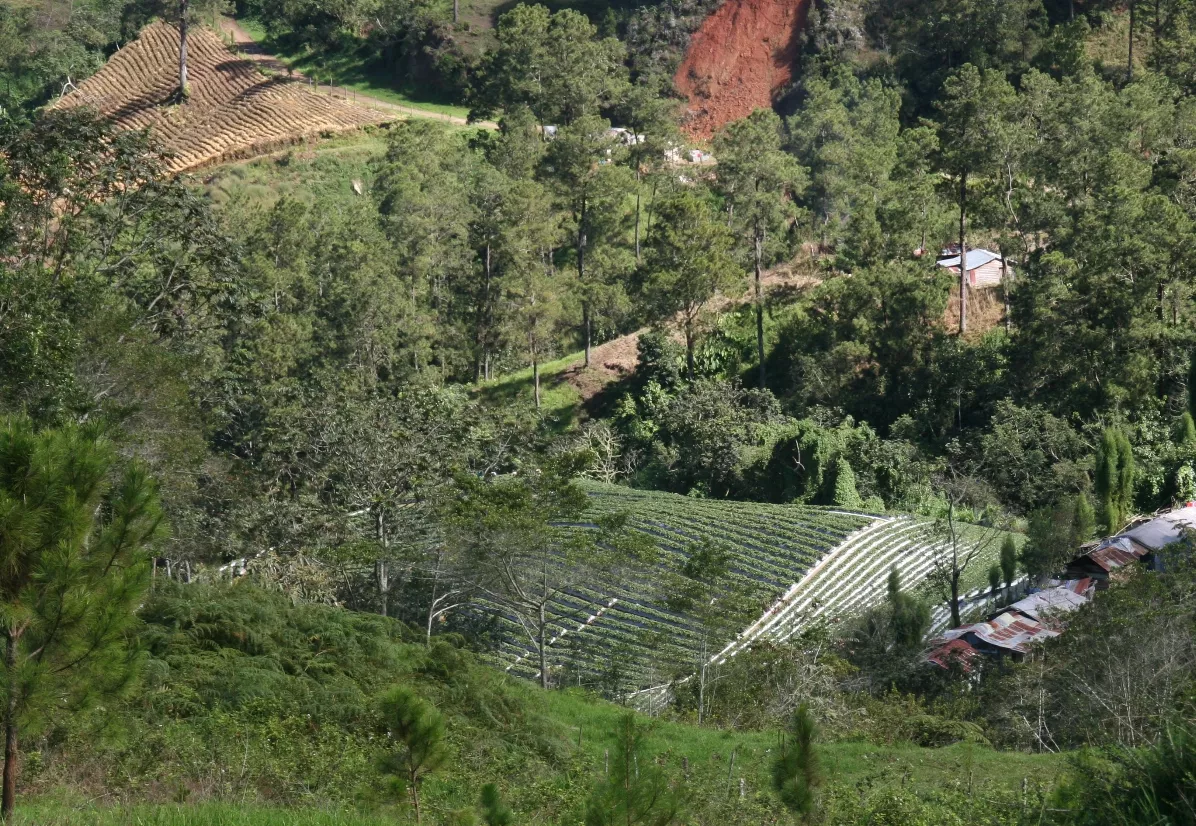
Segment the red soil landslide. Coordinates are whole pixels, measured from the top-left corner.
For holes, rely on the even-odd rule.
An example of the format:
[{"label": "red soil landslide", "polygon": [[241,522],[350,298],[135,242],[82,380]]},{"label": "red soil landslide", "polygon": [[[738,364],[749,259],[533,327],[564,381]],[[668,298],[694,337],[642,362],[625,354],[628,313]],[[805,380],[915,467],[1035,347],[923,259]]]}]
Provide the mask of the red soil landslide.
[{"label": "red soil landslide", "polygon": [[706,139],[728,122],[747,116],[756,109],[771,107],[774,97],[790,83],[807,17],[810,0],[726,0],[716,12],[706,19],[692,38],[686,55],[674,78],[677,89],[690,99],[689,117],[684,129],[694,138]]}]

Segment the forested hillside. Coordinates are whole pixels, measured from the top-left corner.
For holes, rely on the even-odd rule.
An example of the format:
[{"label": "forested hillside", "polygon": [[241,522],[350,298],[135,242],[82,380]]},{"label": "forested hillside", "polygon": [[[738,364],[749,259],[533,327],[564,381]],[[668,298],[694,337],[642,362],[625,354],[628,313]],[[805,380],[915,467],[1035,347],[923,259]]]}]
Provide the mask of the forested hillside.
[{"label": "forested hillside", "polygon": [[[9,822],[578,824],[776,823],[1180,824],[1193,822],[1196,583],[1186,528],[1157,547],[1133,539],[1141,516],[1196,501],[1196,86],[1196,6],[1187,0],[827,0],[774,17],[766,4],[349,0],[340,4],[21,0],[0,5],[0,709],[5,731],[0,818]],[[699,109],[708,77],[740,107]],[[1051,592],[1070,612],[1037,611]],[[726,20],[751,22],[726,41]]]}]

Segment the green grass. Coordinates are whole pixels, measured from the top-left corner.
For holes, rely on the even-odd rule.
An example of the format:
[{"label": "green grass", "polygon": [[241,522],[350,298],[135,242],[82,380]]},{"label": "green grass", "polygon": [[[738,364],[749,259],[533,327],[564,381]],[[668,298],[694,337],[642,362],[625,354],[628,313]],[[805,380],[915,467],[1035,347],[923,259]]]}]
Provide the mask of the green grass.
[{"label": "green grass", "polygon": [[320,196],[330,195],[347,199],[359,197],[353,189],[355,179],[368,188],[373,176],[371,164],[385,152],[384,138],[378,131],[330,139],[311,146],[298,147],[266,157],[221,166],[203,173],[203,188],[215,204],[222,205],[237,199],[268,206],[283,196],[310,203]]},{"label": "green grass", "polygon": [[394,83],[381,71],[370,65],[365,51],[357,48],[334,52],[315,52],[305,47],[292,45],[283,38],[271,38],[266,29],[258,20],[239,18],[238,23],[252,38],[289,67],[324,84],[331,83],[390,103],[418,108],[433,113],[463,118],[468,117],[469,109],[455,102],[436,98],[423,90],[402,87]]},{"label": "green grass", "polygon": [[295,809],[222,803],[208,803],[193,805],[140,805],[118,806],[84,802],[76,804],[48,801],[19,804],[14,826],[391,826],[397,821],[393,816],[369,815],[352,812],[311,808]]},{"label": "green grass", "polygon": [[[565,372],[582,361],[583,353],[579,351],[539,365],[541,389],[541,414],[552,422],[559,431],[569,430],[577,424],[582,400],[579,392],[567,379]],[[483,400],[493,403],[515,403],[534,404],[533,370],[529,367],[482,383],[478,387],[478,392]]]}]

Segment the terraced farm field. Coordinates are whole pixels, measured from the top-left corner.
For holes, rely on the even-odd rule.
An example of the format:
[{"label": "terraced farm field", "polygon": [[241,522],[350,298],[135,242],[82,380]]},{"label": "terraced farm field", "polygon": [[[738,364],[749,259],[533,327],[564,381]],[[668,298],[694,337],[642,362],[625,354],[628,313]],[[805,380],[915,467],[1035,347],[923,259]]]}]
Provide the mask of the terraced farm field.
[{"label": "terraced farm field", "polygon": [[[634,490],[618,486],[586,483],[596,513],[626,512],[633,528],[653,538],[661,553],[660,570],[680,568],[693,545],[707,538],[721,543],[731,551],[731,579],[761,595],[760,617],[734,638],[707,642],[706,650],[714,663],[722,662],[757,640],[784,641],[817,623],[836,624],[883,599],[889,570],[896,565],[908,587],[916,587],[931,571],[933,554],[940,543],[928,521],[905,517],[885,517],[814,507],[693,499],[672,494]],[[575,589],[559,607],[574,610],[578,618],[555,626],[549,661],[577,682],[599,682],[618,658],[625,686],[642,690],[660,686],[679,676],[681,664],[701,661],[702,632],[694,617],[668,610],[662,586],[666,578],[655,572],[635,579]],[[505,641],[499,658],[509,671],[529,677],[538,677],[537,658],[514,622],[504,619]],[[985,574],[1000,545],[995,541],[971,567],[967,587]]]},{"label": "terraced farm field", "polygon": [[188,40],[189,99],[181,105],[173,101],[177,88],[178,30],[167,23],[156,22],[143,29],[139,37],[114,54],[103,68],[49,108],[55,109],[90,106],[121,129],[148,129],[172,156],[167,169],[177,172],[260,154],[311,138],[345,132],[396,119],[395,112],[375,110],[338,97],[314,92],[301,80],[263,75],[251,61],[234,54],[213,31],[197,26],[190,30]]}]

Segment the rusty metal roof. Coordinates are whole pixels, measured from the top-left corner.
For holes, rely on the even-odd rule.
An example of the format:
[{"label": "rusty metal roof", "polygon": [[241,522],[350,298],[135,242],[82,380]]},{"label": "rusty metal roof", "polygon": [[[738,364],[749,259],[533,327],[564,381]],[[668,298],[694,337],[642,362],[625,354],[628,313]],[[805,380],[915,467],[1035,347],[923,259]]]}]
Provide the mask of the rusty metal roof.
[{"label": "rusty metal roof", "polygon": [[927,660],[943,668],[948,668],[954,663],[958,663],[966,673],[971,670],[970,660],[978,656],[978,652],[968,643],[961,639],[954,639],[946,642],[933,649],[927,657]]},{"label": "rusty metal roof", "polygon": [[1019,653],[1025,653],[1033,643],[1058,636],[1059,632],[1048,628],[1036,620],[1014,613],[1006,612],[986,622],[977,623],[948,631],[943,636],[952,641],[972,634],[980,641],[996,647]]}]

